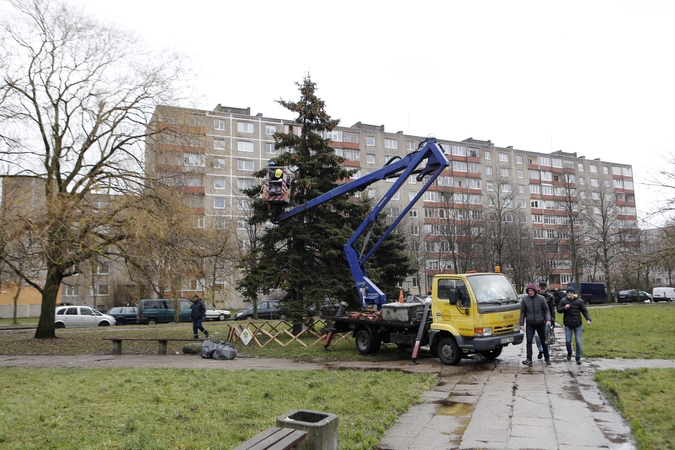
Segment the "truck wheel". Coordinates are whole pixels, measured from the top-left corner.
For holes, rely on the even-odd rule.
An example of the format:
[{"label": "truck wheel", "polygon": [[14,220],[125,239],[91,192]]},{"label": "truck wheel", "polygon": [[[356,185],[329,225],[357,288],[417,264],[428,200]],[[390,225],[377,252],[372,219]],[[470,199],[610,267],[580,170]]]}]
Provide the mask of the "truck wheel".
[{"label": "truck wheel", "polygon": [[157,324],[158,323],[157,319],[153,318],[149,318],[151,319],[148,319],[147,324],[153,326]]},{"label": "truck wheel", "polygon": [[443,364],[450,365],[457,365],[461,359],[462,353],[456,343],[454,339],[448,337],[444,337],[439,341],[437,349],[438,357]]},{"label": "truck wheel", "polygon": [[495,358],[499,357],[502,352],[502,347],[493,350],[491,350],[480,352],[481,355],[487,359],[490,360],[497,359]]},{"label": "truck wheel", "polygon": [[379,349],[381,345],[381,341],[375,341],[372,339],[369,331],[365,329],[362,329],[356,332],[355,338],[357,350],[363,355],[375,353]]}]

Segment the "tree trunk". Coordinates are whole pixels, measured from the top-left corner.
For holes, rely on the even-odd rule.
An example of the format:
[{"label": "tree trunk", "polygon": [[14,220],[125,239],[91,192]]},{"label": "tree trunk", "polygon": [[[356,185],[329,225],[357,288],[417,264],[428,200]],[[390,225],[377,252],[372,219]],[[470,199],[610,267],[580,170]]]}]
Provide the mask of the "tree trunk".
[{"label": "tree trunk", "polygon": [[21,289],[21,284],[22,280],[19,279],[17,282],[17,287],[16,292],[13,299],[13,323],[14,325],[18,324],[17,313],[18,306],[17,304]]},{"label": "tree trunk", "polygon": [[55,325],[54,327],[56,302],[58,293],[63,277],[63,272],[57,265],[49,264],[47,270],[47,275],[42,293],[42,299],[41,312],[35,335],[35,339],[55,338]]}]

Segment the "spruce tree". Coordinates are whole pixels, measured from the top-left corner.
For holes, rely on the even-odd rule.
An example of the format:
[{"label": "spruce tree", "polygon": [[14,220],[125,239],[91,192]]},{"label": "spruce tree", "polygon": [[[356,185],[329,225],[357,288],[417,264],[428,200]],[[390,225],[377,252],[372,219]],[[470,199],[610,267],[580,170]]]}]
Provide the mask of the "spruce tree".
[{"label": "spruce tree", "polygon": [[[252,244],[246,266],[246,274],[240,286],[246,295],[255,301],[259,293],[268,294],[275,289],[282,289],[284,309],[289,319],[298,325],[312,305],[317,309],[325,298],[331,297],[348,303],[356,309],[360,304],[353,279],[343,252],[344,245],[365,218],[372,206],[368,199],[355,199],[346,194],[273,225],[271,220],[280,206],[267,204],[261,196],[262,186],[257,186],[244,192],[251,198],[252,213],[248,224],[254,229],[266,229]],[[300,100],[295,102],[281,100],[277,102],[296,114],[297,132],[275,133],[275,148],[279,156],[271,160],[275,166],[291,167],[295,174],[292,207],[303,204],[347,181],[354,170],[343,167],[344,159],[337,155],[324,135],[340,124],[326,113],[324,102],[316,96],[316,86],[309,75],[299,84]],[[397,283],[410,273],[411,265],[400,241],[405,237],[392,234],[372,259],[373,274],[367,269],[370,277],[388,294],[394,291]],[[373,236],[380,236],[386,227],[381,219],[373,227]],[[263,180],[267,170],[263,169],[255,175]]]}]

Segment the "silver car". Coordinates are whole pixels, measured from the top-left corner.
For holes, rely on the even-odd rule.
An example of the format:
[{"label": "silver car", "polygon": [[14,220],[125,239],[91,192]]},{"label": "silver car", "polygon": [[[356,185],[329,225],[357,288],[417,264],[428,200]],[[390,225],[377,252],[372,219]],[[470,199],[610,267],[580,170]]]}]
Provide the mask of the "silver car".
[{"label": "silver car", "polygon": [[62,328],[100,326],[112,326],[116,324],[115,318],[109,315],[100,312],[88,306],[62,306],[56,308],[55,321],[55,328]]}]

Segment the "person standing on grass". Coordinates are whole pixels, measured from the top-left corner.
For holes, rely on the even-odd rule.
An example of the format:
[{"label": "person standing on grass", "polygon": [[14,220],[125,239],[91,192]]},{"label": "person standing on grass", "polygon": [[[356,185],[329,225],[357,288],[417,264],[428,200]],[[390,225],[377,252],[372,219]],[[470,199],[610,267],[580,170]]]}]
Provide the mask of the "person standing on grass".
[{"label": "person standing on grass", "polygon": [[565,332],[567,352],[567,360],[570,361],[572,354],[572,332],[575,335],[576,347],[575,359],[577,364],[581,364],[582,346],[582,320],[581,315],[585,316],[588,326],[593,322],[588,312],[587,308],[582,299],[576,297],[574,288],[567,288],[566,298],[562,299],[556,310],[563,315],[563,323],[565,327]]},{"label": "person standing on grass", "polygon": [[193,329],[194,339],[199,339],[198,330],[204,333],[206,338],[210,337],[209,336],[209,332],[202,326],[202,322],[206,314],[206,309],[204,304],[201,300],[198,295],[195,295],[192,300],[191,311],[191,320],[193,325]]},{"label": "person standing on grass", "polygon": [[[546,300],[550,313],[551,323],[550,327],[553,328],[555,327],[555,314],[556,308],[554,304],[554,297],[547,289],[547,283],[543,281],[539,283],[539,294],[543,296]],[[549,357],[551,353],[551,346],[542,342],[538,335],[535,335],[535,342],[539,352],[538,355],[538,359],[542,360],[543,354],[543,346],[546,346],[548,351]],[[547,325],[545,332],[548,333],[548,327]]]},{"label": "person standing on grass", "polygon": [[[545,333],[546,327],[551,325],[551,318],[549,308],[545,298],[537,293],[537,286],[533,283],[529,283],[526,288],[527,297],[526,295],[521,302],[520,323],[520,329],[526,331],[526,341],[527,359],[521,362],[528,366],[532,367],[532,343],[535,332],[537,333],[541,341],[545,343]],[[550,356],[547,348],[545,345],[542,350],[547,365],[551,365]]]}]

